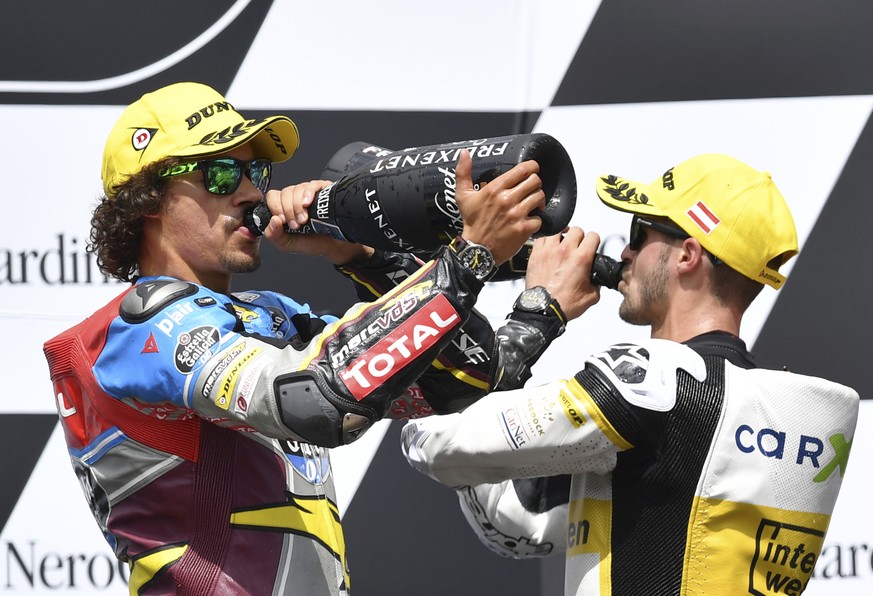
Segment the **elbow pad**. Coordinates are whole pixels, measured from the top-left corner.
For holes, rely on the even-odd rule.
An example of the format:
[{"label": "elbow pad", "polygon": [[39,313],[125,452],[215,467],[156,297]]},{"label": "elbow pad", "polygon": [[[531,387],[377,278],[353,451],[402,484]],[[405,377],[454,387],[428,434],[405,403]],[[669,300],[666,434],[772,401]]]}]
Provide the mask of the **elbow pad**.
[{"label": "elbow pad", "polygon": [[290,429],[308,443],[332,448],[353,442],[373,424],[371,418],[361,414],[350,412],[341,413],[325,395],[330,389],[323,383],[319,384],[315,375],[306,370],[280,376],[274,382],[274,390],[281,420]]},{"label": "elbow pad", "polygon": [[392,291],[373,302],[358,304],[337,321],[331,324],[301,352],[287,352],[277,358],[277,366],[264,374],[277,373],[271,379],[271,391],[275,400],[274,415],[278,414],[282,425],[307,442],[331,448],[352,442],[373,424],[389,413],[392,403],[425,372],[437,356],[447,347],[468,318],[482,284],[445,249],[443,257],[430,262]]}]

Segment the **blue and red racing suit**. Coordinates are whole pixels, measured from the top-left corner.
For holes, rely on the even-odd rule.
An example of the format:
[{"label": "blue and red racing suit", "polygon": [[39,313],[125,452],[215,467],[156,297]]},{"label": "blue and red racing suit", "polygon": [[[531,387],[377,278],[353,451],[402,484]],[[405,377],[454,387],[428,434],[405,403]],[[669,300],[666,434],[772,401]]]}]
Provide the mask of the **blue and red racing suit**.
[{"label": "blue and red racing suit", "polygon": [[[408,418],[460,410],[490,390],[504,369],[491,325],[472,308],[482,284],[447,249],[426,265],[407,255],[379,252],[362,266],[339,269],[354,281],[361,300],[341,318],[318,316],[294,300],[272,292],[217,293],[198,285],[166,277],[143,278],[85,321],[47,342],[45,348],[71,460],[96,520],[116,555],[131,564],[130,594],[279,594],[336,595],[349,593],[348,566],[327,448],[349,442],[381,417]],[[519,342],[537,335],[536,328],[516,329]]]}]

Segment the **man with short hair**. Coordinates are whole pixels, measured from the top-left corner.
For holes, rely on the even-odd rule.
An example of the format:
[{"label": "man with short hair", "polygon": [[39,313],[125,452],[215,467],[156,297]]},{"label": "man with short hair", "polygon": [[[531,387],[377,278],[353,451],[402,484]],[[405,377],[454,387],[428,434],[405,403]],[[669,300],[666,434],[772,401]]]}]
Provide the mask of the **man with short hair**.
[{"label": "man with short hair", "polygon": [[[494,267],[509,259],[542,224],[531,212],[545,206],[536,161],[522,162],[478,191],[472,187],[470,154],[463,152],[457,165],[457,200],[464,222],[463,232],[429,262],[319,235],[287,234],[283,228],[305,226],[314,196],[330,182],[314,181],[269,191],[272,163],[289,159],[299,145],[296,125],[284,115],[260,120],[244,118],[218,91],[198,83],[177,83],[149,93],[126,108],[108,136],[103,159],[104,196],[93,212],[91,247],[103,272],[133,285],[86,320],[47,342],[45,348],[70,457],[98,525],[117,556],[131,565],[130,594],[296,594],[333,596],[349,593],[349,572],[327,448],[351,442],[384,416],[405,417],[457,411],[483,395],[498,379],[501,363],[490,324],[472,310],[478,293]],[[284,250],[323,256],[354,281],[362,301],[340,318],[314,315],[308,307],[278,293],[263,290],[230,293],[232,276],[258,267],[260,238],[244,225],[244,212],[265,199],[273,215],[264,236]],[[484,357],[471,364],[451,341],[463,332],[480,345]]]},{"label": "man with short hair", "polygon": [[[465,516],[483,543],[499,554],[517,558],[566,553],[565,593],[621,596],[691,594],[798,594],[806,587],[821,549],[845,469],[857,419],[859,395],[848,387],[817,378],[757,368],[739,333],[743,313],[765,284],[779,290],[786,280],[778,268],[798,252],[796,232],[788,206],[769,175],[725,155],[707,154],[680,163],[650,185],[606,175],[598,180],[597,195],[607,206],[633,214],[629,241],[623,252],[620,317],[631,324],[651,326],[651,340],[616,344],[586,358],[572,377],[536,387],[491,394],[461,413],[408,422],[403,432],[403,450],[412,466],[458,491]],[[525,289],[512,313],[536,311],[547,317],[559,307],[569,320],[580,316],[600,298],[587,278],[600,238],[573,227],[564,236],[536,240],[529,264]]]}]

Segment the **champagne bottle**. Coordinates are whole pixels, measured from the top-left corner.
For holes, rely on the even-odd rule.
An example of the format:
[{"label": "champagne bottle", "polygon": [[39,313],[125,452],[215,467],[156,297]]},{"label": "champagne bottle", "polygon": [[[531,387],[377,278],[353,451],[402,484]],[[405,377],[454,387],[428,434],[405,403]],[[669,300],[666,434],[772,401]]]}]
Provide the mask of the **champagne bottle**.
[{"label": "champagne bottle", "polygon": [[[533,159],[539,163],[543,190],[546,195],[546,208],[536,213],[544,220],[538,235],[558,234],[569,222],[575,208],[576,180],[572,163],[565,149],[555,138],[545,134],[524,134],[455,142],[391,151],[359,142],[347,146],[335,155],[325,173],[340,176],[334,183],[320,192],[309,209],[309,224],[288,233],[319,233],[388,250],[424,253],[449,243],[464,227],[455,197],[456,185],[455,167],[462,150],[467,149],[472,157],[472,177],[475,186],[484,185],[522,161]],[[249,227],[263,230],[271,215],[265,205],[260,205],[251,214]]]},{"label": "champagne bottle", "polygon": [[[356,141],[348,144],[335,153],[324,167],[321,178],[335,181],[348,172],[356,169],[380,157],[385,157],[391,154],[392,150],[364,141]],[[591,282],[609,289],[616,290],[622,275],[623,263],[598,252],[595,256],[590,275]],[[495,273],[489,281],[493,282],[519,279],[525,276],[533,243],[531,239],[508,261],[500,265]]]}]

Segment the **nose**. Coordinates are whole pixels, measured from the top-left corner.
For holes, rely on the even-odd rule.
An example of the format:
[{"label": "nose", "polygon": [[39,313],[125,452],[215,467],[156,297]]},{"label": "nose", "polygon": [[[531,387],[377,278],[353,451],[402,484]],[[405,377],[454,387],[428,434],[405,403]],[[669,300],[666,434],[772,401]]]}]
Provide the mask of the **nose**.
[{"label": "nose", "polygon": [[244,206],[261,202],[264,198],[264,196],[248,177],[244,175],[237,190],[233,196],[233,201],[235,205]]},{"label": "nose", "polygon": [[621,253],[621,257],[622,261],[628,261],[632,259],[632,257],[638,252],[630,248],[630,243],[626,244]]}]

